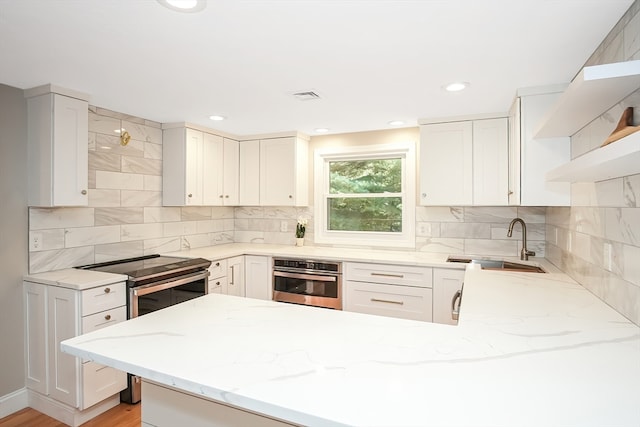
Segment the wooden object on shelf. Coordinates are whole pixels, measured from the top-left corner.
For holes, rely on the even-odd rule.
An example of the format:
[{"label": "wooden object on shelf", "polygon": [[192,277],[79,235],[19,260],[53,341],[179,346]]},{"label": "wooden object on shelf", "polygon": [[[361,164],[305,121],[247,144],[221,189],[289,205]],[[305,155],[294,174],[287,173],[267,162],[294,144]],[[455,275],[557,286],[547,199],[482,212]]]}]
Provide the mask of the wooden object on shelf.
[{"label": "wooden object on shelf", "polygon": [[606,139],[602,145],[603,147],[622,138],[640,130],[640,126],[633,126],[632,122],[633,120],[633,107],[627,107],[623,113],[619,121],[617,126],[607,139]]}]

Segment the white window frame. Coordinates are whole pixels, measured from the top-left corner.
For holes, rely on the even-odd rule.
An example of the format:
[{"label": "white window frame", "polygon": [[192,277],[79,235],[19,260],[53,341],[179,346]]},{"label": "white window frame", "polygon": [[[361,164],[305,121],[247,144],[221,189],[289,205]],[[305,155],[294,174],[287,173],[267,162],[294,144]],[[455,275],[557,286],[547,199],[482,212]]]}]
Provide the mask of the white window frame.
[{"label": "white window frame", "polygon": [[[415,142],[403,142],[399,143],[363,146],[335,147],[318,149],[314,151],[314,239],[316,243],[323,244],[362,245],[367,246],[415,248],[415,195],[416,177]],[[341,161],[392,158],[401,158],[402,166],[402,187],[401,191],[402,203],[402,232],[332,231],[327,229],[327,223],[329,187],[329,161]]]}]

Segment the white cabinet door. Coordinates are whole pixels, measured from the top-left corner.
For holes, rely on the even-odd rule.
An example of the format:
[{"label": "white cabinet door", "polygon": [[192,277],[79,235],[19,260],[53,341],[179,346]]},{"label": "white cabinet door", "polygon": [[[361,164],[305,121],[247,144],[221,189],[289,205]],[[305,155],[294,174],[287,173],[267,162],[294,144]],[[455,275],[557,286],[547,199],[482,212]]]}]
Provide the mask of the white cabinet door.
[{"label": "white cabinet door", "polygon": [[65,288],[52,286],[47,289],[48,333],[49,375],[49,396],[74,408],[79,406],[78,390],[80,386],[80,359],[60,351],[60,342],[78,335],[80,331],[80,320],[78,292]]},{"label": "white cabinet door", "polygon": [[522,96],[520,102],[521,138],[520,142],[521,156],[521,195],[520,202],[522,206],[570,206],[570,183],[562,182],[547,182],[545,177],[547,172],[570,161],[570,137],[534,139],[533,135],[545,115],[561,93],[551,93]]},{"label": "white cabinet door", "polygon": [[421,126],[420,147],[420,204],[425,205],[438,205],[442,206],[459,205],[471,205],[473,201],[472,172],[473,153],[472,146],[472,122],[466,121],[464,122],[440,123]]},{"label": "white cabinet door", "polygon": [[240,296],[244,297],[245,295],[244,263],[244,255],[227,259],[227,294],[230,295]]},{"label": "white cabinet door", "polygon": [[436,323],[450,324],[454,325],[458,322],[452,318],[452,305],[453,299],[457,291],[461,291],[464,278],[465,270],[453,269],[441,269],[435,268],[433,271],[433,322]]},{"label": "white cabinet door", "polygon": [[193,206],[201,205],[203,201],[203,133],[192,129],[184,128],[172,128],[163,130],[163,205],[168,206]]},{"label": "white cabinet door", "polygon": [[239,204],[242,206],[256,206],[260,205],[260,140],[248,140],[239,143],[240,158],[239,161]]},{"label": "white cabinet door", "polygon": [[272,284],[271,257],[263,256],[252,256],[248,255],[244,257],[245,259],[245,283],[246,297],[267,300],[272,300],[272,293],[273,295]]},{"label": "white cabinet door", "polygon": [[202,156],[199,160],[202,164],[201,168],[202,172],[202,192],[203,196],[200,204],[207,206],[217,206],[223,204],[223,183],[224,175],[222,166],[224,145],[223,147],[223,138],[214,134],[203,133],[203,151]]},{"label": "white cabinet door", "polygon": [[473,121],[473,205],[495,206],[508,204],[509,190],[508,123],[507,118],[495,118],[497,119],[477,120]]},{"label": "white cabinet door", "polygon": [[28,202],[30,206],[86,206],[88,202],[88,101],[51,93],[41,95],[28,98],[28,153],[29,161]]},{"label": "white cabinet door", "polygon": [[[223,147],[223,161],[221,167],[223,174],[223,205],[228,206],[233,206],[238,205],[239,199],[239,161],[240,151],[239,142],[231,139],[224,138]],[[253,172],[257,175],[257,170]]]},{"label": "white cabinet door", "polygon": [[47,319],[46,315],[47,311],[46,289],[45,285],[29,282],[24,282],[24,296],[26,343],[26,386],[30,389],[34,390],[44,395],[48,394],[47,365]]},{"label": "white cabinet door", "polygon": [[308,143],[300,138],[292,137],[260,140],[260,204],[264,206],[306,206],[308,202]]},{"label": "white cabinet door", "polygon": [[260,192],[262,205],[281,206],[287,206],[294,205],[295,181],[295,138],[280,138],[278,139],[262,140],[260,147],[261,164],[260,173]]}]

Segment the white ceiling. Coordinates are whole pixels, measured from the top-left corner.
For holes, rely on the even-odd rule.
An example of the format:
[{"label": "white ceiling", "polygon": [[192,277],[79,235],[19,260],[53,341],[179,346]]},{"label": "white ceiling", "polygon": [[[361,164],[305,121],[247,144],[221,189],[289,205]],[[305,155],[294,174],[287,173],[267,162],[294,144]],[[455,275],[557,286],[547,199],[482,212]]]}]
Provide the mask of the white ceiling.
[{"label": "white ceiling", "polygon": [[[24,89],[49,83],[90,94],[90,104],[164,123],[186,121],[238,135],[298,130],[313,135],[315,128],[324,127],[335,133],[388,128],[389,120],[404,120],[409,125],[416,125],[417,119],[507,111],[517,88],[569,82],[631,4],[632,0],[210,0],[203,12],[195,14],[173,12],[153,0],[0,0],[0,83]],[[446,93],[440,86],[456,80],[469,81],[472,87],[461,93]],[[299,102],[291,96],[292,92],[315,90],[322,99]],[[213,122],[207,118],[214,113],[229,117],[225,122]]]}]

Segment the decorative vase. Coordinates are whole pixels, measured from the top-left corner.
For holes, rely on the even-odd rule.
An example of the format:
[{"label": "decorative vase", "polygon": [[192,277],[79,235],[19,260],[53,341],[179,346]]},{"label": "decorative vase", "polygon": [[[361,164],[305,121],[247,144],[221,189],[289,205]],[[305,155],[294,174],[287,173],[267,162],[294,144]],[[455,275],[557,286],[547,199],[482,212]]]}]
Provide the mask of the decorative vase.
[{"label": "decorative vase", "polygon": [[296,238],[296,242],[295,245],[299,247],[303,246],[304,244],[304,238]]}]

